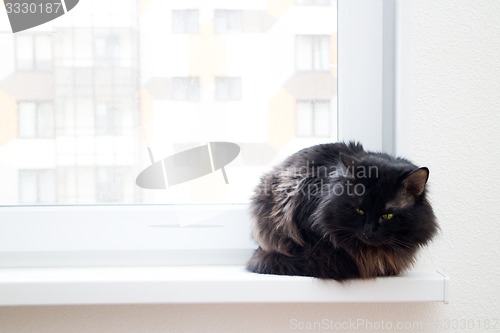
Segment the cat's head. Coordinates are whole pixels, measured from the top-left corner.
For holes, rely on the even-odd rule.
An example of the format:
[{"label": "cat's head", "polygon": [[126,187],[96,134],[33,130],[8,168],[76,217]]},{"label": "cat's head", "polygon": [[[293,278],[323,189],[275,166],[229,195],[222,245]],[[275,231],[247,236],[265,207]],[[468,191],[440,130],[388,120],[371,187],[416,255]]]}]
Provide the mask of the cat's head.
[{"label": "cat's head", "polygon": [[385,154],[371,154],[357,158],[344,155],[340,156],[340,169],[344,170],[342,176],[337,175],[333,182],[328,195],[322,200],[317,218],[314,225],[320,228],[322,233],[327,233],[334,243],[338,246],[353,250],[369,247],[384,247],[411,252],[424,245],[433,237],[438,228],[432,208],[426,197],[426,186],[430,171],[424,167],[419,168],[404,159],[391,157]]}]

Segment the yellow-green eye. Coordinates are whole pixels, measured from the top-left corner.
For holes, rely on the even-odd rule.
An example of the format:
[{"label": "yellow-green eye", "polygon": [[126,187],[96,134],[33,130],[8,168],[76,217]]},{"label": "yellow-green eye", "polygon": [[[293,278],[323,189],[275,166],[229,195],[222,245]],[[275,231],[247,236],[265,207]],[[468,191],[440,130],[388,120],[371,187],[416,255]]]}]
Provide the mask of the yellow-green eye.
[{"label": "yellow-green eye", "polygon": [[358,215],[362,216],[366,213],[364,211],[358,208],[356,208],[355,211]]},{"label": "yellow-green eye", "polygon": [[389,213],[388,214],[384,214],[383,213],[382,218],[387,221],[392,219],[394,215]]}]

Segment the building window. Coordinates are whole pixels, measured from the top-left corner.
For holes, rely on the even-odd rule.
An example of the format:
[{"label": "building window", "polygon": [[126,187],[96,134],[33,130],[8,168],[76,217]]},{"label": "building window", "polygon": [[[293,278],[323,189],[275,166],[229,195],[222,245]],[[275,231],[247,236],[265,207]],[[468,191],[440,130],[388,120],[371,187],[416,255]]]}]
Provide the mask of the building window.
[{"label": "building window", "polygon": [[178,34],[193,34],[198,33],[199,29],[199,10],[172,10],[172,32]]},{"label": "building window", "polygon": [[96,188],[97,202],[123,202],[125,194],[125,181],[129,180],[126,176],[126,167],[114,166],[100,166],[96,168]]},{"label": "building window", "polygon": [[20,34],[15,37],[16,43],[16,69],[20,71],[47,71],[52,69],[52,41],[51,36],[40,34]]},{"label": "building window", "polygon": [[24,138],[50,138],[54,136],[54,111],[53,104],[49,102],[20,102],[18,105],[18,129],[19,137]]},{"label": "building window", "polygon": [[55,174],[54,170],[48,169],[23,169],[18,172],[19,178],[19,198],[20,202],[25,204],[34,203],[54,203],[56,200]]},{"label": "building window", "polygon": [[[58,102],[57,106],[57,111],[55,116],[56,120],[56,127],[57,135],[84,136],[91,136],[95,135],[95,121],[96,113],[94,104],[98,101],[87,98],[77,96],[73,98],[61,98]],[[76,92],[80,90],[92,88],[87,85],[70,86],[68,90]]]},{"label": "building window", "polygon": [[96,167],[91,165],[79,166],[59,166],[57,169],[57,203],[74,204],[76,203],[81,204],[96,203]]},{"label": "building window", "polygon": [[215,99],[218,101],[234,101],[241,100],[242,96],[242,81],[240,77],[215,77]]},{"label": "building window", "polygon": [[117,106],[110,104],[101,103],[97,105],[95,122],[96,130],[96,135],[120,135],[123,129],[122,126],[122,114]]},{"label": "building window", "polygon": [[172,99],[178,101],[200,101],[200,86],[198,77],[176,77],[172,79]]},{"label": "building window", "polygon": [[320,6],[330,6],[331,4],[331,0],[296,0],[296,4],[299,5],[303,5]]},{"label": "building window", "polygon": [[302,137],[327,137],[331,136],[331,114],[330,101],[307,100],[309,101],[297,101],[296,106],[296,128],[297,136]]},{"label": "building window", "polygon": [[325,35],[301,35],[296,37],[296,46],[295,50],[296,54],[296,69],[299,71],[325,71],[329,70],[330,62],[330,37]]},{"label": "building window", "polygon": [[119,34],[115,33],[109,33],[101,35],[94,35],[95,39],[94,50],[94,55],[97,65],[108,65],[119,64],[120,58],[122,54],[121,49],[121,39]]},{"label": "building window", "polygon": [[242,32],[242,14],[241,10],[215,10],[214,21],[215,19],[215,32],[219,34],[221,33],[236,32]]}]

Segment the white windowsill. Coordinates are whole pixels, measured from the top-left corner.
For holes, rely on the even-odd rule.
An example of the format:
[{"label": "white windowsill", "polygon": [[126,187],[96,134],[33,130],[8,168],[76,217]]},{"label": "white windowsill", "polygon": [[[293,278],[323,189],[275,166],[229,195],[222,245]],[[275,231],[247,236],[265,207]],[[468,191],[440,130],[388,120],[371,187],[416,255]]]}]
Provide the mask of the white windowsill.
[{"label": "white windowsill", "polygon": [[93,267],[71,268],[0,268],[0,305],[58,305],[81,304],[144,304],[177,303],[281,303],[400,302],[447,302],[448,286],[448,277],[438,272],[410,272],[404,276],[379,278],[374,280],[356,281],[340,284],[334,281],[324,281],[311,278],[254,274],[248,272],[241,266],[172,266],[168,267]]}]

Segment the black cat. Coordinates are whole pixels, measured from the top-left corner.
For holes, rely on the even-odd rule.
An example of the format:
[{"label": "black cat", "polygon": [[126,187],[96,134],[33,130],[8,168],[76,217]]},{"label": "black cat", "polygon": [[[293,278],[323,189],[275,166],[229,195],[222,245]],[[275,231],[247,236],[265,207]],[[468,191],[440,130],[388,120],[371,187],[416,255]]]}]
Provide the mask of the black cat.
[{"label": "black cat", "polygon": [[424,167],[419,168],[407,160],[386,154],[365,151],[360,143],[349,142],[317,145],[297,152],[262,177],[252,199],[253,235],[259,246],[247,264],[247,269],[255,273],[310,276],[341,281],[356,278],[369,278],[398,274],[413,264],[417,250],[428,243],[437,232],[438,226],[431,206],[426,197],[426,184],[430,171]]}]

